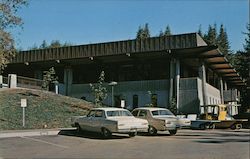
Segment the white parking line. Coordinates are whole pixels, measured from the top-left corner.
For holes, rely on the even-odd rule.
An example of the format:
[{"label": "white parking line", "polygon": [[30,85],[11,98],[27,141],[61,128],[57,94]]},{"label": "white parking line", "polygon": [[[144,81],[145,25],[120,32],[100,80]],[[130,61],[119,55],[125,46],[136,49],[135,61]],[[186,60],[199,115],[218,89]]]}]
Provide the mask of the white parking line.
[{"label": "white parking line", "polygon": [[34,141],[43,143],[55,146],[62,148],[69,148],[69,147],[57,144],[49,142],[43,140],[31,138],[29,137],[23,137],[25,136],[21,137],[21,138],[28,139]]}]

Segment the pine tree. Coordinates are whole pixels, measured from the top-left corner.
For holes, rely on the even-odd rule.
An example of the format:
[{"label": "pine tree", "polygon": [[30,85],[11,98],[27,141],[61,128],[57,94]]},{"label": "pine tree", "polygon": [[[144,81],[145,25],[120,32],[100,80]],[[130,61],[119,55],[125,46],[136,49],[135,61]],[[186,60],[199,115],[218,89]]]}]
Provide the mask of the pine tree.
[{"label": "pine tree", "polygon": [[198,33],[202,38],[203,36],[202,29],[201,25],[199,25]]},{"label": "pine tree", "polygon": [[165,36],[164,35],[164,34],[162,30],[161,29],[159,33],[159,37]]},{"label": "pine tree", "polygon": [[228,38],[227,33],[224,28],[223,24],[221,24],[219,34],[217,38],[218,46],[218,47],[223,54],[227,56],[230,50],[229,50],[230,48]]},{"label": "pine tree", "polygon": [[214,26],[209,25],[207,34],[204,35],[204,39],[208,45],[217,45],[217,33],[216,24],[214,24]]},{"label": "pine tree", "polygon": [[248,32],[243,34],[247,35],[246,36],[245,40],[245,44],[243,45],[246,52],[247,52],[247,53],[249,57],[250,51],[250,22],[247,26],[247,30]]},{"label": "pine tree", "polygon": [[168,24],[165,30],[164,35],[167,36],[172,35],[171,32],[170,26]]},{"label": "pine tree", "polygon": [[140,26],[139,27],[139,28],[137,32],[136,39],[145,39],[150,37],[150,35],[149,26],[147,22],[143,28]]},{"label": "pine tree", "polygon": [[40,46],[41,49],[44,49],[48,47],[47,43],[44,39],[42,43]]}]

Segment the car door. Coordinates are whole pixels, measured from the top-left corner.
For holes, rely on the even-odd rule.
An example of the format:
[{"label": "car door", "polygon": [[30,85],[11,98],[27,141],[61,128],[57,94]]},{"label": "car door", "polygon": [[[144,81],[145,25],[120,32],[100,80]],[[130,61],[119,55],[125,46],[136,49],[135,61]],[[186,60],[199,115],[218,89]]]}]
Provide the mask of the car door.
[{"label": "car door", "polygon": [[91,110],[86,117],[82,118],[79,123],[82,129],[88,131],[93,131],[93,125],[95,118],[95,110]]},{"label": "car door", "polygon": [[95,116],[96,117],[92,118],[92,123],[91,127],[92,125],[92,130],[98,132],[100,132],[103,125],[104,125],[105,119],[104,111],[102,110],[96,110],[95,112]]}]

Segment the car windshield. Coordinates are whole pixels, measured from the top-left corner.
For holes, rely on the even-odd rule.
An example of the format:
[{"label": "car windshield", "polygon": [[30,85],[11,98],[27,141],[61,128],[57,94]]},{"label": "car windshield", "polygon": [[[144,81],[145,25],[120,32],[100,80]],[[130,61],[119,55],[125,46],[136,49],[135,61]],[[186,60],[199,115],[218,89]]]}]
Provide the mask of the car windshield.
[{"label": "car windshield", "polygon": [[129,111],[123,110],[116,110],[114,111],[107,111],[107,116],[111,117],[118,116],[132,116],[132,115]]},{"label": "car windshield", "polygon": [[174,115],[171,111],[167,110],[153,110],[155,111],[151,111],[153,116],[157,116],[168,115]]}]

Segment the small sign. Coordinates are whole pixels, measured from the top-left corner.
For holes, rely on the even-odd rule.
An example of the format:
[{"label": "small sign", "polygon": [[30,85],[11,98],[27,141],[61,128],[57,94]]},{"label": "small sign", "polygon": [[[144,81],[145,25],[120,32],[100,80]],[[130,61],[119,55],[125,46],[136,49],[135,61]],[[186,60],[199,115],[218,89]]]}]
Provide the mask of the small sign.
[{"label": "small sign", "polygon": [[121,100],[121,107],[124,108],[125,106],[125,100]]},{"label": "small sign", "polygon": [[21,107],[27,107],[27,99],[21,99]]}]

